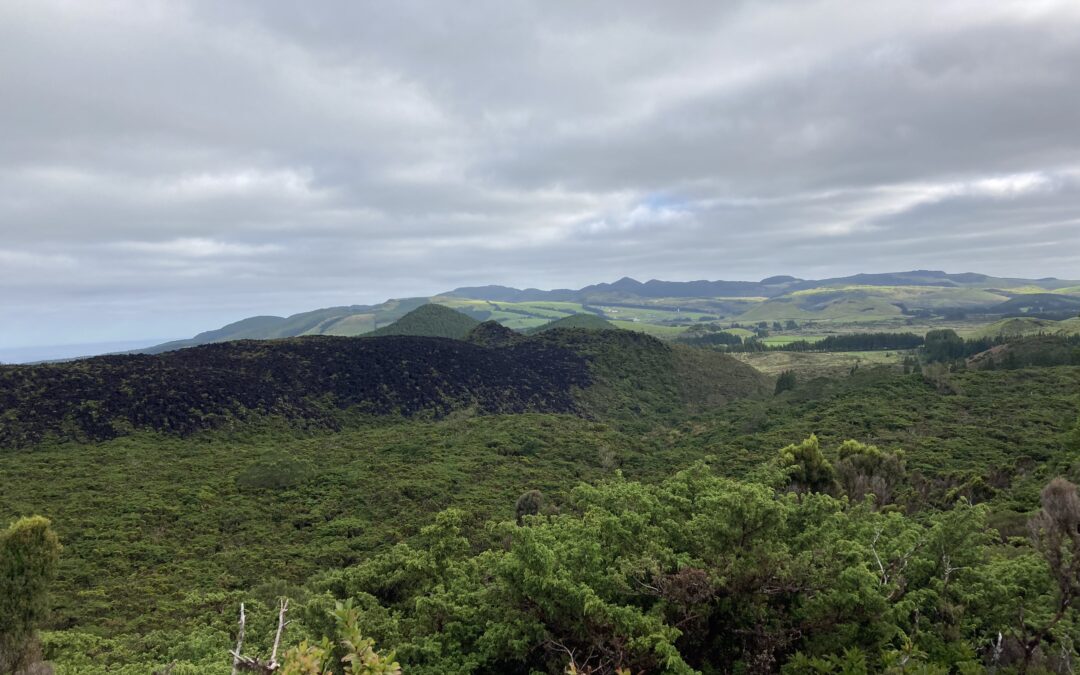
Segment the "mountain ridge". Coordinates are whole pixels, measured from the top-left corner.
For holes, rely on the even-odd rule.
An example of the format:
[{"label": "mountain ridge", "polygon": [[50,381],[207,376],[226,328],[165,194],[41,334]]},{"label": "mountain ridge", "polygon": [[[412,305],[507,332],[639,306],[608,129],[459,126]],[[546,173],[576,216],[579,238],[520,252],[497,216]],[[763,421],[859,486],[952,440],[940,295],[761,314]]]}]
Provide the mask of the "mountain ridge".
[{"label": "mountain ridge", "polygon": [[[894,305],[900,309],[885,312],[895,317],[920,308],[954,307],[1006,314],[1014,307],[1018,313],[1029,306],[1021,300],[1009,303],[1015,296],[1029,294],[1058,295],[1062,299],[1052,305],[1065,311],[1074,306],[1071,298],[1080,296],[1080,282],[1053,278],[1031,279],[992,276],[973,272],[951,273],[938,270],[912,270],[903,272],[867,273],[813,280],[778,274],[758,281],[693,280],[689,281],[639,280],[626,276],[615,281],[588,285],[578,289],[559,288],[550,290],[493,285],[460,287],[428,297],[397,298],[373,305],[349,305],[311,310],[286,317],[258,316],[246,318],[186,339],[157,345],[139,352],[156,353],[203,344],[241,339],[271,339],[318,334],[352,336],[374,333],[426,303],[449,304],[479,322],[495,317],[502,323],[512,323],[507,315],[522,312],[506,305],[517,303],[576,303],[577,309],[550,307],[551,312],[537,314],[534,326],[566,315],[587,312],[592,304],[671,309],[660,302],[703,298],[711,301],[710,307],[686,307],[695,311],[738,321],[743,313],[750,322],[780,318],[812,319],[830,305],[825,299],[807,311],[805,299],[795,301],[802,293],[825,290],[838,294],[833,300],[841,301],[844,293],[858,300],[874,292],[881,294],[897,287],[921,292],[929,299],[920,307],[918,299],[904,298],[901,302],[877,301],[879,308]],[[798,306],[795,311],[775,316],[768,310],[757,309],[763,302],[780,301]],[[866,308],[855,307],[849,312],[833,311],[822,319],[855,316]]]}]

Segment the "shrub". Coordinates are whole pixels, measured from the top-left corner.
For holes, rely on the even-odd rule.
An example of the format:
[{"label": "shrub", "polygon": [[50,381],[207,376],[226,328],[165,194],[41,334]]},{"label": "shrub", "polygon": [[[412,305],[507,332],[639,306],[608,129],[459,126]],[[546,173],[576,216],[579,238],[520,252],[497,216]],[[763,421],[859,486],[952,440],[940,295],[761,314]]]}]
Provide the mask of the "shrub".
[{"label": "shrub", "polygon": [[287,456],[280,456],[262,460],[247,467],[236,478],[237,487],[241,490],[276,490],[292,488],[305,483],[311,478],[315,471],[314,466],[310,463]]}]

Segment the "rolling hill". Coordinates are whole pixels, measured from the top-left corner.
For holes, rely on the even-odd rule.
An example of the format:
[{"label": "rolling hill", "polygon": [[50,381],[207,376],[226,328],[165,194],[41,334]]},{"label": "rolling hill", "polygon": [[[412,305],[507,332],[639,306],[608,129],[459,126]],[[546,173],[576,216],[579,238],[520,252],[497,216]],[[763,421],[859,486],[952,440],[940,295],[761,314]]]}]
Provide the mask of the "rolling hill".
[{"label": "rolling hill", "polygon": [[576,328],[594,330],[616,329],[616,327],[610,322],[600,317],[593,314],[574,314],[542,325],[528,332],[538,333],[561,328]]},{"label": "rolling hill", "polygon": [[[753,323],[794,320],[836,324],[901,323],[912,317],[928,320],[957,313],[987,315],[989,321],[1005,316],[1052,313],[1056,319],[1080,311],[1080,286],[1076,281],[993,277],[981,274],[919,270],[899,273],[865,274],[809,281],[780,275],[757,281],[638,281],[630,278],[573,289],[540,290],[492,286],[463,287],[425,298],[394,299],[377,305],[356,305],[321,309],[285,317],[265,316],[252,317],[182,340],[166,343],[144,351],[150,354],[202,344],[241,339],[268,339],[309,335],[353,336],[386,333],[385,328],[427,303],[448,307],[477,321],[493,320],[521,332],[573,315],[593,315],[614,322],[617,327],[646,332],[659,337],[675,337],[693,322],[705,321]],[[426,335],[434,328],[408,328],[413,319],[393,331],[417,330]],[[462,322],[447,334],[457,338],[467,333]],[[439,323],[431,317],[419,323]]]},{"label": "rolling hill", "polygon": [[159,353],[198,345],[244,339],[271,339],[309,335],[356,335],[369,332],[395,321],[414,309],[427,303],[427,298],[410,298],[388,301],[378,305],[359,305],[325,308],[297,314],[288,317],[262,316],[245,319],[229,324],[219,329],[203,332],[190,339],[169,342],[140,351],[144,353]]},{"label": "rolling hill", "polygon": [[1003,344],[995,346],[968,359],[966,367],[974,369],[989,369],[1002,368],[1011,369],[1068,365],[1080,366],[1080,342],[1075,335],[1071,337],[1065,334],[1037,334],[1017,337]]},{"label": "rolling hill", "polygon": [[1058,321],[1033,317],[1012,317],[992,322],[966,336],[970,338],[1010,338],[1030,335],[1080,332],[1080,320],[1064,321]]},{"label": "rolling hill", "polygon": [[1080,313],[1080,297],[1056,293],[1029,293],[1019,295],[991,308],[991,312],[1003,314],[1058,315],[1064,314],[1074,316]]},{"label": "rolling hill", "polygon": [[445,306],[429,303],[416,308],[393,323],[366,334],[368,336],[387,336],[398,335],[432,337],[441,337],[455,339],[464,339],[480,322],[465,314]]}]

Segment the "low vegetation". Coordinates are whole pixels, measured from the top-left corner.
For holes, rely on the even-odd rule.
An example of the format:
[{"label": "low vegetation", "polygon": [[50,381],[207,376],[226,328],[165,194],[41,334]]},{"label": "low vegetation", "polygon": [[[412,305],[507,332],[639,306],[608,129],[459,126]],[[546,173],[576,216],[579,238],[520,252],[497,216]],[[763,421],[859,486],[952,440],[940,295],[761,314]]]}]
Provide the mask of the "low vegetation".
[{"label": "low vegetation", "polygon": [[[628,330],[560,328],[526,336],[489,321],[454,339],[431,337],[313,338],[211,345],[160,356],[107,357],[68,364],[0,368],[0,518],[13,523],[0,537],[0,673],[229,674],[234,666],[301,675],[353,673],[872,673],[1067,672],[1079,654],[1080,496],[1080,367],[1058,357],[1076,346],[1068,335],[1036,336],[985,342],[942,329],[915,349],[856,352],[773,351],[737,354],[740,359],[788,359],[769,378],[719,350],[667,343]],[[829,359],[837,362],[817,371],[799,364]],[[864,335],[830,343],[866,347]],[[883,346],[908,336],[876,337]]]}]

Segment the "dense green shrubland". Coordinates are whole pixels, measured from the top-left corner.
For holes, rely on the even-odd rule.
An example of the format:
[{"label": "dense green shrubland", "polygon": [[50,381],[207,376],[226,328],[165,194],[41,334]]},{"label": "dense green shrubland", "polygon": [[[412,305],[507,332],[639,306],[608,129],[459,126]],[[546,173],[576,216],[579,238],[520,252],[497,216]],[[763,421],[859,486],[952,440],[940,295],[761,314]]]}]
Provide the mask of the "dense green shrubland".
[{"label": "dense green shrubland", "polygon": [[[336,433],[286,417],[253,417],[244,425],[186,436],[142,432],[92,444],[50,442],[0,453],[0,519],[39,513],[51,519],[64,544],[40,645],[63,673],[143,673],[176,662],[172,674],[228,672],[239,603],[247,603],[250,653],[269,653],[280,595],[294,600],[286,645],[338,643],[335,603],[352,600],[363,632],[411,672],[561,672],[574,658],[580,672],[608,667],[736,672],[786,667],[790,672],[878,671],[899,663],[933,663],[960,672],[990,664],[1000,630],[998,664],[1060,667],[1076,640],[1072,605],[1049,629],[1060,599],[1073,592],[1047,562],[1052,545],[1068,543],[1043,515],[1042,538],[1028,539],[1028,522],[1046,500],[1039,493],[1056,475],[1080,482],[1079,367],[899,374],[866,369],[839,380],[803,379],[774,396],[739,398],[724,393],[763,387],[760,378],[737,384],[741,371],[710,370],[719,354],[685,348],[651,349],[649,338],[616,332],[553,331],[537,341],[582,355],[595,378],[589,409],[609,412],[602,421],[564,414],[476,415],[461,409],[440,420],[349,416]],[[760,529],[742,527],[753,514],[764,514]]]},{"label": "dense green shrubland", "polygon": [[[336,645],[362,644],[371,662],[392,671],[398,661],[406,673],[710,673],[783,671],[794,673],[1058,671],[1074,656],[1077,626],[1080,501],[1075,486],[1059,478],[1042,491],[1042,507],[1031,519],[1033,538],[1005,540],[988,522],[989,508],[958,497],[946,508],[909,513],[883,505],[871,492],[858,499],[845,492],[814,438],[781,452],[779,458],[743,480],[726,479],[702,462],[655,484],[631,482],[618,475],[595,485],[580,484],[563,499],[558,511],[493,522],[471,537],[466,515],[456,508],[441,512],[413,538],[354,565],[317,574],[304,588],[273,587],[246,594],[254,624],[247,651],[265,650],[274,626],[273,593],[293,596],[294,621],[287,635],[287,663],[308,657],[328,668]],[[180,672],[227,673],[230,613],[227,593],[199,626],[141,642],[137,648],[79,633],[47,633],[46,651],[67,661],[71,672],[105,672],[109,663],[128,665],[107,672],[130,672],[172,660]],[[850,443],[840,449],[840,463],[854,456],[881,458],[881,451]]]},{"label": "dense green shrubland", "polygon": [[[490,527],[503,543],[477,553],[460,531],[461,512],[444,511],[414,544],[402,544],[353,568],[320,576],[311,586],[332,598],[349,597],[362,607],[361,624],[382,645],[394,648],[407,673],[561,672],[571,663],[581,672],[761,672],[783,667],[792,672],[830,672],[833,657],[858,658],[875,672],[906,659],[908,670],[925,663],[969,673],[984,665],[1021,665],[1030,641],[1041,635],[1027,660],[1049,664],[1055,648],[1073,639],[1072,615],[1054,620],[1061,592],[1051,580],[1053,547],[1002,545],[986,524],[987,510],[960,499],[947,510],[912,516],[814,492],[786,492],[783,474],[767,472],[748,482],[722,478],[702,464],[653,486],[619,480],[575,489],[560,514],[527,518],[524,528],[501,522]],[[1050,504],[1041,532],[1051,532],[1058,516]],[[1000,631],[1004,653],[995,655],[990,647]],[[316,608],[325,607],[329,599],[312,601]],[[1073,544],[1060,544],[1069,556]]]}]

